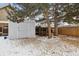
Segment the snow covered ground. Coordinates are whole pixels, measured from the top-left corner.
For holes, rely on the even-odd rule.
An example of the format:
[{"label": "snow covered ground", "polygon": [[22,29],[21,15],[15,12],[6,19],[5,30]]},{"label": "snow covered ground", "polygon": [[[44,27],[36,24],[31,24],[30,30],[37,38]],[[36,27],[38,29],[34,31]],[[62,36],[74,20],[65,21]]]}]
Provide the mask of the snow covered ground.
[{"label": "snow covered ground", "polygon": [[49,39],[46,37],[38,37],[34,39],[16,39],[18,40],[14,39],[14,40],[5,39],[2,37],[0,37],[0,56],[26,56],[24,55],[29,56],[79,56],[79,46],[71,45],[73,44],[68,44],[68,43],[64,41],[64,38],[58,37],[53,37],[50,39]]}]

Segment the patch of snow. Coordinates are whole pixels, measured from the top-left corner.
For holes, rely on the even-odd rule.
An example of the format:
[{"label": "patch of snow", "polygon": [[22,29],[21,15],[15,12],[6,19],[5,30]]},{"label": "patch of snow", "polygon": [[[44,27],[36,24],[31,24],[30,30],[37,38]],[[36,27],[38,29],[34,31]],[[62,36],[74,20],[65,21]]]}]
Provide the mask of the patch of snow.
[{"label": "patch of snow", "polygon": [[9,56],[7,55],[11,56],[9,55],[14,56],[14,55],[17,56],[21,56],[19,55],[24,56],[24,55],[31,56],[29,55],[34,56],[47,56],[45,55],[52,56],[72,56],[77,55],[78,57],[79,53],[79,48],[72,45],[64,44],[61,40],[61,38],[57,37],[53,37],[50,39],[49,39],[46,37],[38,37],[35,39],[27,39],[17,40],[19,39],[15,40],[8,40],[10,39],[6,40],[8,39],[4,40],[3,37],[0,37],[0,55],[5,56],[5,55]]}]

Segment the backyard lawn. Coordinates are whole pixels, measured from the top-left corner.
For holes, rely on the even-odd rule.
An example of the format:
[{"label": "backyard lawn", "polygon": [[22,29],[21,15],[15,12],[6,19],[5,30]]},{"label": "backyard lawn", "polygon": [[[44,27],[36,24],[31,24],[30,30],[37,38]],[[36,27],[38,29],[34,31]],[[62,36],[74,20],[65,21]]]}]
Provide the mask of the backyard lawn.
[{"label": "backyard lawn", "polygon": [[44,56],[42,55],[46,56],[49,55],[50,56],[54,56],[52,55],[57,56],[63,56],[63,55],[68,56],[72,56],[76,55],[74,56],[79,55],[79,39],[78,41],[79,38],[65,36],[51,37],[53,38],[49,39],[46,37],[38,37],[38,36],[34,39],[15,39],[13,40],[5,39],[2,37],[0,37],[0,55],[5,56],[11,56],[9,55],[14,56],[21,56],[19,55],[23,56],[21,55],[26,56]]}]

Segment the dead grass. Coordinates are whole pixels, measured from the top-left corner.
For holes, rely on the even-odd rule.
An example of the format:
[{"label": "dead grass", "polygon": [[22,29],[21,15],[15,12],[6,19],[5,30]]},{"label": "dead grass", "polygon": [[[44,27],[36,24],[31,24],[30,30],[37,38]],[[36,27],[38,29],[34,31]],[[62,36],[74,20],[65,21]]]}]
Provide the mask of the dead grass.
[{"label": "dead grass", "polygon": [[73,45],[77,47],[79,47],[79,37],[72,37],[64,36],[60,36],[62,42],[64,42],[64,43],[69,45]]},{"label": "dead grass", "polygon": [[66,39],[68,40],[62,40],[63,42],[69,44],[69,45],[73,45],[77,47],[79,47],[79,40],[70,40]]}]

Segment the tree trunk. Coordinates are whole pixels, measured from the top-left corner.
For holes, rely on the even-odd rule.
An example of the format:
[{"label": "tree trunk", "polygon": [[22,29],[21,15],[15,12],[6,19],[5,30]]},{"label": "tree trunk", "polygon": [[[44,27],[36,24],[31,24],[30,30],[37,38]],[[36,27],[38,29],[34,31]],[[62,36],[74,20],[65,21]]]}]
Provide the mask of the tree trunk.
[{"label": "tree trunk", "polygon": [[48,18],[48,9],[45,9],[45,16],[44,14],[46,21],[46,22],[48,26],[48,38],[51,38],[52,36],[51,29],[50,22]]},{"label": "tree trunk", "polygon": [[57,16],[58,10],[57,12],[58,5],[57,4],[53,7],[55,8],[54,13],[54,36],[58,36],[58,21]]},{"label": "tree trunk", "polygon": [[58,36],[58,30],[57,19],[54,19],[54,36]]}]

